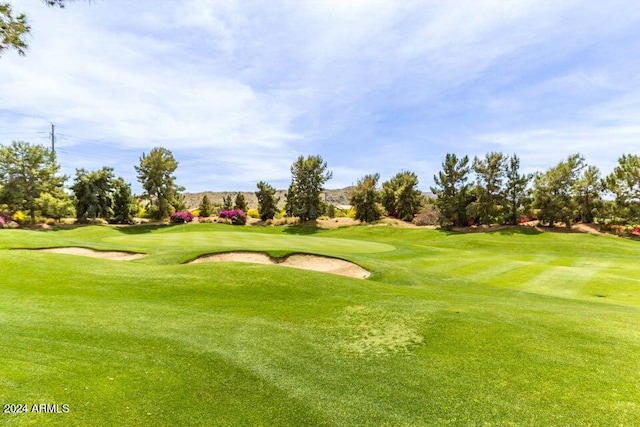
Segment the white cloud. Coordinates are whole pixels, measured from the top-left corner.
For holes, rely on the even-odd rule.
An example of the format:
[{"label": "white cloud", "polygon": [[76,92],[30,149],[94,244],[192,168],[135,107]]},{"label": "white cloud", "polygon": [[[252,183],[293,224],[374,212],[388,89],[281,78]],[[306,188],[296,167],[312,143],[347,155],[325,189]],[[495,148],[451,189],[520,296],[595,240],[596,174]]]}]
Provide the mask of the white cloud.
[{"label": "white cloud", "polygon": [[556,164],[566,152],[580,151],[599,161],[632,149],[640,103],[640,62],[636,58],[640,12],[631,1],[587,1],[539,2],[534,0],[437,2],[433,1],[289,1],[255,2],[205,0],[77,2],[62,10],[44,7],[39,0],[24,0],[20,4],[33,20],[31,50],[25,59],[8,52],[0,60],[0,135],[36,135],[34,129],[46,131],[50,120],[58,125],[68,168],[114,160],[133,182],[133,165],[142,151],[161,145],[173,150],[180,162],[179,176],[189,191],[247,187],[261,178],[286,187],[291,162],[300,154],[322,154],[336,174],[332,185],[352,184],[365,174],[379,172],[388,178],[401,169],[417,171],[426,190],[446,152],[475,155],[497,148],[517,152],[536,165]]}]

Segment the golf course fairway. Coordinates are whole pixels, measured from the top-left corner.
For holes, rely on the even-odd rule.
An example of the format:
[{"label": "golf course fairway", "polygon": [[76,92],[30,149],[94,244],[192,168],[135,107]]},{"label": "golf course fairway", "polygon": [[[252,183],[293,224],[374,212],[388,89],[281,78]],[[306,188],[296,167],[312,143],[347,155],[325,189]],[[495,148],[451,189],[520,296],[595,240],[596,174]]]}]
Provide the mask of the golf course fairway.
[{"label": "golf course fairway", "polygon": [[[46,231],[0,230],[0,381],[1,425],[107,426],[268,425],[419,425],[554,426],[640,425],[640,242],[608,236],[542,232],[522,227],[484,233],[460,233],[414,228],[364,226],[327,230],[304,227],[241,227],[217,224],[190,224],[177,226],[83,227]],[[321,255],[350,261],[372,273],[366,280],[272,265],[230,262],[188,263],[202,255],[233,251],[261,252],[276,258],[298,253]],[[116,260],[32,250],[66,247],[145,254],[138,259]]]}]

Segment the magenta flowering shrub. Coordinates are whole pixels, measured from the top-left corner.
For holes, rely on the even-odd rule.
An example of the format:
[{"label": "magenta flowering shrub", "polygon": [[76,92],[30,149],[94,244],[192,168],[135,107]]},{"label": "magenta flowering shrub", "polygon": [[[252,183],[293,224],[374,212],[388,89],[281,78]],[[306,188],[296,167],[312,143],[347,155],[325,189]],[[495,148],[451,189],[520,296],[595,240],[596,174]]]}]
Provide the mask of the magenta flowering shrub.
[{"label": "magenta flowering shrub", "polygon": [[231,223],[235,225],[242,225],[246,224],[247,218],[246,213],[241,209],[234,209],[228,210],[223,208],[218,215],[219,218],[227,219],[231,220]]},{"label": "magenta flowering shrub", "polygon": [[189,211],[179,211],[177,212],[176,212],[170,216],[170,221],[171,223],[182,224],[187,223],[193,221],[194,217],[194,215]]}]

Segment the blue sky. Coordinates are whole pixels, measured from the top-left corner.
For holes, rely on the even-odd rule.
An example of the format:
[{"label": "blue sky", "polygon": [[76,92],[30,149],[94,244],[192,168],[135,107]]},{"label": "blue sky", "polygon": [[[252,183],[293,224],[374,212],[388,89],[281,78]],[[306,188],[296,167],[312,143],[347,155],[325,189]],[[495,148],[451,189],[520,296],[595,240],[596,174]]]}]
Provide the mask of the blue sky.
[{"label": "blue sky", "polygon": [[263,179],[278,188],[288,187],[291,163],[300,155],[320,154],[335,175],[326,187],[337,188],[353,184],[365,174],[379,172],[384,181],[402,169],[417,172],[421,189],[427,191],[447,152],[478,157],[490,151],[519,154],[523,171],[545,170],[577,151],[607,175],[622,154],[640,152],[640,8],[635,1],[415,1],[337,0],[315,1],[103,0],[72,3],[63,10],[45,7],[40,0],[13,0],[14,8],[28,14],[33,29],[26,58],[6,51],[0,59],[0,144],[21,140],[46,144],[50,123],[56,123],[60,161],[66,174],[73,176],[76,168],[95,169],[110,165],[140,192],[134,169],[142,153],[160,145],[172,151],[178,162],[177,181],[189,191],[255,190],[255,183]]}]

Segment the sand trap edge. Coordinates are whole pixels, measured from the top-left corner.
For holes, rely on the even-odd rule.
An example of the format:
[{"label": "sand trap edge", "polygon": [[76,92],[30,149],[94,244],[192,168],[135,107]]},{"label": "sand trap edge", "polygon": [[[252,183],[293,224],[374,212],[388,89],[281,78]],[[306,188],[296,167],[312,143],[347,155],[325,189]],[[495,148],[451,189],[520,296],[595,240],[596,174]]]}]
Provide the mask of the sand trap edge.
[{"label": "sand trap edge", "polygon": [[360,279],[367,279],[371,274],[369,271],[358,265],[350,261],[338,258],[306,253],[295,253],[279,258],[274,258],[263,252],[239,251],[224,252],[202,255],[186,263],[189,264],[211,262],[235,262],[282,266],[340,275]]},{"label": "sand trap edge", "polygon": [[45,252],[81,256],[120,261],[127,261],[139,259],[145,257],[146,254],[122,251],[114,251],[98,250],[90,248],[78,247],[54,247],[50,248],[15,248],[11,250],[34,251]]}]

